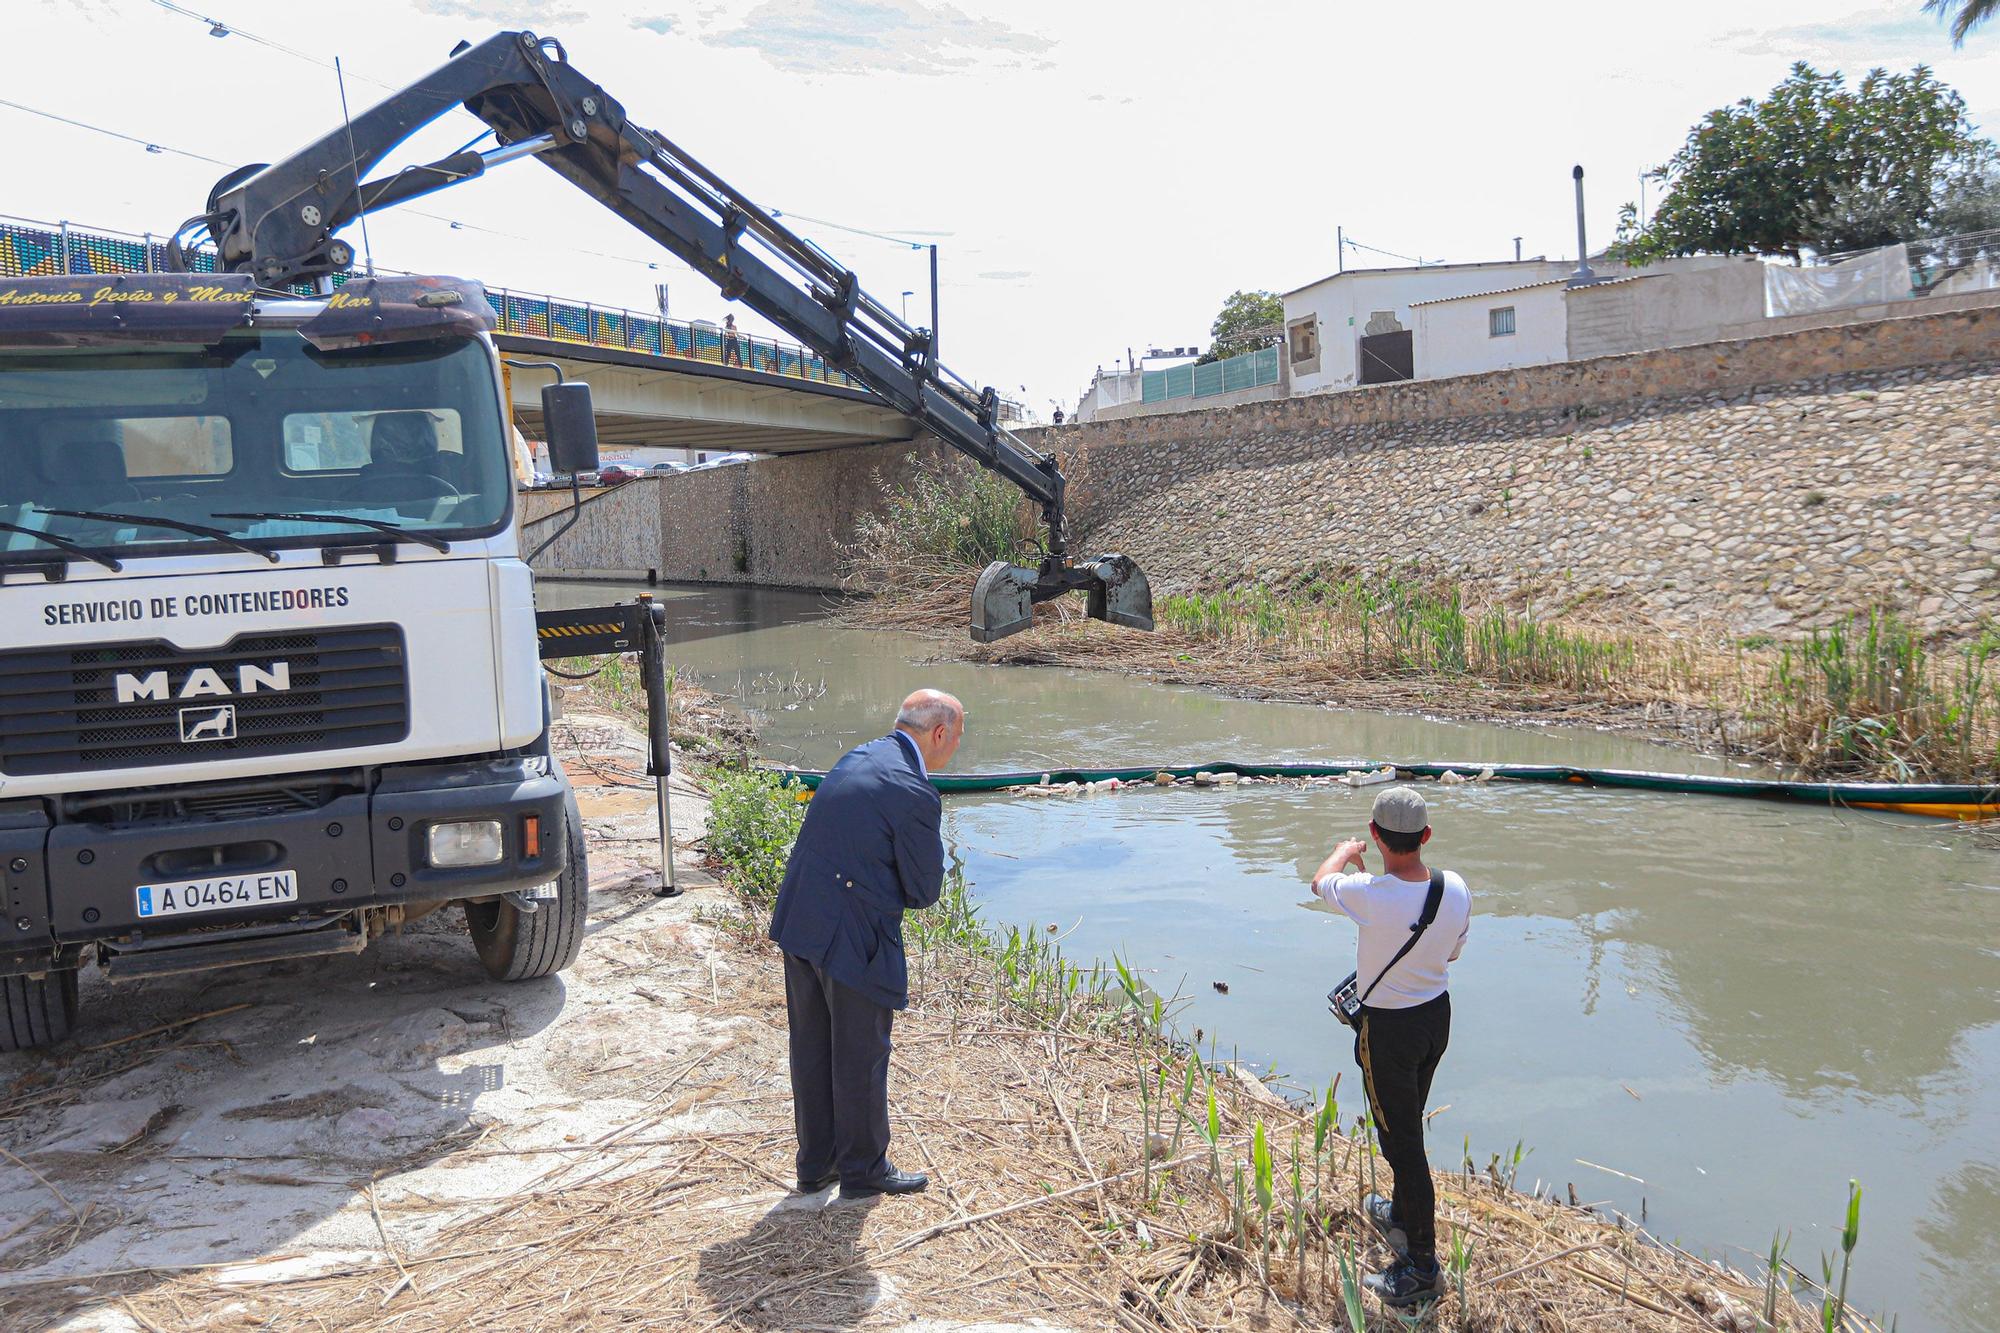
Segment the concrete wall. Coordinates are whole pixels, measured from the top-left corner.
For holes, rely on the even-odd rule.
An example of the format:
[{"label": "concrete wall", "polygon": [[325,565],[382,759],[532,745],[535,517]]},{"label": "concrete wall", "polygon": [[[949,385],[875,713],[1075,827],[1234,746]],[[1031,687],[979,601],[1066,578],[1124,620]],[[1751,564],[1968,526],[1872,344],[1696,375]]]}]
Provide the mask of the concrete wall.
[{"label": "concrete wall", "polygon": [[[657,577],[662,555],[661,480],[644,478],[607,490],[585,491],[576,523],[532,563],[537,572],[590,577]],[[565,525],[571,512],[571,493],[567,490],[517,493],[517,523],[524,557]]]},{"label": "concrete wall", "polygon": [[1708,258],[1666,261],[1624,280],[1567,290],[1567,356],[1578,359],[1713,342],[1734,336],[1760,336],[1788,330],[1756,328],[1764,309],[1763,264],[1753,259]]},{"label": "concrete wall", "polygon": [[1590,600],[1666,624],[1713,626],[1731,632],[1791,632],[1888,599],[1930,631],[1959,632],[2000,611],[2000,363],[2000,312],[1968,311],[1435,381],[1420,381],[1213,412],[1081,426],[1060,436],[1065,457],[1084,456],[1078,509],[1096,520],[1082,547],[1120,549],[1141,562],[1158,593],[1295,582],[1317,573],[1411,565],[1463,579],[1473,593],[1551,606]]},{"label": "concrete wall", "polygon": [[[1558,362],[1568,357],[1564,289],[1560,283],[1425,303],[1414,307],[1414,371],[1417,379],[1433,379]],[[1495,337],[1491,332],[1491,311],[1511,307],[1515,314],[1515,333]]]},{"label": "concrete wall", "polygon": [[884,445],[759,461],[667,477],[651,484],[658,488],[659,571],[664,579],[816,589],[837,589],[860,516],[879,511],[883,490],[919,460],[946,453],[942,445]]},{"label": "concrete wall", "polygon": [[2000,308],[2000,291],[1971,292],[1841,308],[1834,310],[1793,316],[1752,318],[1724,330],[1725,336],[1731,338],[1769,336],[1774,334],[1873,322],[1889,319],[1906,319],[1947,312]]}]

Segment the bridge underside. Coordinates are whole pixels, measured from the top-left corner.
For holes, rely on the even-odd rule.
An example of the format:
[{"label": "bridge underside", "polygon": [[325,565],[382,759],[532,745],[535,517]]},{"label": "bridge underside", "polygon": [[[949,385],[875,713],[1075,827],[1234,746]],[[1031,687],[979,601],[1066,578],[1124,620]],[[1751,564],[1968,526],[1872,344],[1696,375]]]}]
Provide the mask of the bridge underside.
[{"label": "bridge underside", "polygon": [[[566,376],[590,383],[601,443],[615,447],[644,446],[791,454],[911,440],[917,432],[912,422],[865,391],[700,362],[673,362],[654,355],[504,334],[494,339],[509,360],[551,360],[561,365]],[[540,388],[550,380],[545,371],[511,370],[511,402],[519,425],[530,437],[541,438]]]}]

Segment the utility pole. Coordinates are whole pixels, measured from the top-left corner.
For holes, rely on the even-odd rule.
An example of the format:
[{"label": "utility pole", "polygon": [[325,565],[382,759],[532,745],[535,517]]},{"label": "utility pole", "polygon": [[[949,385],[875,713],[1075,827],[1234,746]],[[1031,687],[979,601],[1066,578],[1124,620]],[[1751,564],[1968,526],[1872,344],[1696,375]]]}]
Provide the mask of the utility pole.
[{"label": "utility pole", "polygon": [[1338,224],[1336,228],[1337,240],[1337,273],[1344,273],[1344,256],[1345,252],[1344,229]]},{"label": "utility pole", "polygon": [[931,291],[931,328],[932,344],[931,353],[933,366],[939,364],[938,339],[939,306],[938,283],[938,246],[932,242],[929,246],[930,279]]}]

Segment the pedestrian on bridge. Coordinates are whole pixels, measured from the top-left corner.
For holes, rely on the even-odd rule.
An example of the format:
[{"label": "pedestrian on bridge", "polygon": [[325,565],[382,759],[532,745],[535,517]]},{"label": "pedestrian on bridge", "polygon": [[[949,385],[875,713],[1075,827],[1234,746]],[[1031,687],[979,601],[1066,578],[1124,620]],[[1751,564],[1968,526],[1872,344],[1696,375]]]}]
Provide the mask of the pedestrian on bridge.
[{"label": "pedestrian on bridge", "polygon": [[927,688],[905,698],[891,734],[853,749],[837,763],[815,791],[789,861],[774,909],[769,935],[784,952],[799,1191],[816,1194],[839,1182],[843,1199],[916,1192],[928,1184],[924,1174],[899,1170],[890,1163],[887,1085],[894,1011],[907,1007],[907,974],[902,928],[903,912],[933,906],[942,890],[941,802],[927,775],[950,760],[963,736],[964,711],[959,699]]},{"label": "pedestrian on bridge", "polygon": [[733,314],[725,316],[724,332],[723,365],[728,365],[733,357],[736,365],[746,368],[744,357]]}]

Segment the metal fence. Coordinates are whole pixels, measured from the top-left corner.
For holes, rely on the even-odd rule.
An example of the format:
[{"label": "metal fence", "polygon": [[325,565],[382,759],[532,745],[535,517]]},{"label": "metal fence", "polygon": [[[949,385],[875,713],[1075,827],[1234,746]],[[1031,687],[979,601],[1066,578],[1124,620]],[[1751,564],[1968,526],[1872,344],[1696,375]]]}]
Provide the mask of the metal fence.
[{"label": "metal fence", "polygon": [[665,320],[625,310],[490,287],[487,293],[498,317],[500,332],[742,368],[751,371],[859,388],[859,382],[828,365],[823,358],[797,345],[728,330],[710,323]]},{"label": "metal fence", "polygon": [[1280,378],[1279,347],[1270,346],[1219,361],[1143,372],[1142,401],[1149,404],[1184,397],[1200,398],[1279,383]]},{"label": "metal fence", "polygon": [[[727,330],[710,323],[663,320],[626,310],[488,287],[488,295],[496,313],[499,332],[729,366],[775,375],[860,389],[861,383],[828,365],[823,358],[798,345]],[[79,275],[166,271],[165,241],[154,237],[75,228],[66,223],[44,224],[22,219],[0,218],[0,277]],[[198,250],[189,255],[190,268],[213,273],[216,260],[211,250]]]}]

